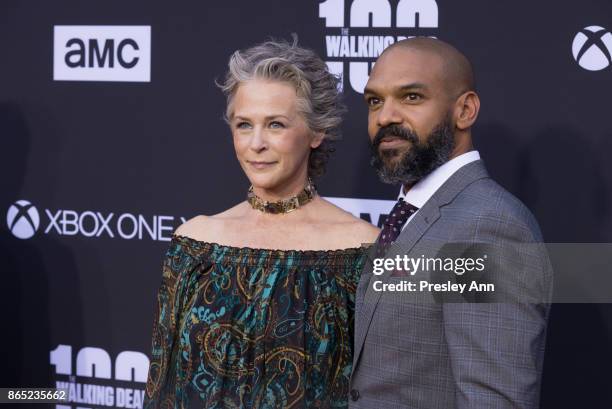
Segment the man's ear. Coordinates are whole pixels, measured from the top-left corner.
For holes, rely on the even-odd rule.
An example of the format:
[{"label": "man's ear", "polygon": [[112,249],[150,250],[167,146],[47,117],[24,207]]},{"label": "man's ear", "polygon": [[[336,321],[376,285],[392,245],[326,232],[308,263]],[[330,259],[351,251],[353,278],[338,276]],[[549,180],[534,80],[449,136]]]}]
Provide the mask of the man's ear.
[{"label": "man's ear", "polygon": [[467,91],[458,97],[455,106],[456,127],[460,130],[467,130],[472,126],[477,119],[480,107],[480,100],[477,94],[473,91]]},{"label": "man's ear", "polygon": [[321,132],[315,132],[317,133],[313,133],[313,137],[311,141],[310,146],[313,149],[315,149],[320,146],[323,141],[325,134]]}]

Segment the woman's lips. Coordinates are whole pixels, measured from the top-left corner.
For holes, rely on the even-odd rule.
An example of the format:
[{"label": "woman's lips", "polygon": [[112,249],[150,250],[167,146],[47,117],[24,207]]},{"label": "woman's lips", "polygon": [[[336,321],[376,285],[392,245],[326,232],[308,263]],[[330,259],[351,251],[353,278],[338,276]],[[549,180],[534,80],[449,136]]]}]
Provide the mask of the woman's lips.
[{"label": "woman's lips", "polygon": [[250,164],[249,165],[256,169],[260,170],[265,169],[270,167],[276,163],[275,161],[246,161]]}]

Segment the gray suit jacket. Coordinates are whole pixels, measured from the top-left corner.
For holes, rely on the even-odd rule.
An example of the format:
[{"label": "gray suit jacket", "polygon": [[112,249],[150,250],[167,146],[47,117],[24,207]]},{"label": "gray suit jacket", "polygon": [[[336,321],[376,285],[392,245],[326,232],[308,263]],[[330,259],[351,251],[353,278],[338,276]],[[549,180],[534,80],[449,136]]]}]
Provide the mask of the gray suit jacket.
[{"label": "gray suit jacket", "polygon": [[551,271],[547,254],[533,247],[520,247],[526,244],[542,242],[540,230],[533,216],[523,204],[489,177],[482,162],[478,160],[462,167],[447,180],[406,226],[386,256],[407,255],[411,257],[437,257],[448,243],[476,244],[485,243],[495,248],[489,258],[490,264],[495,265],[509,298],[517,302],[471,302],[455,303],[441,302],[430,293],[412,294],[375,291],[372,286],[375,279],[389,284],[403,280],[386,272],[380,276],[373,276],[371,263],[364,268],[356,297],[355,342],[349,408],[397,409],[538,408],[548,307],[542,300],[548,300],[552,290]]}]

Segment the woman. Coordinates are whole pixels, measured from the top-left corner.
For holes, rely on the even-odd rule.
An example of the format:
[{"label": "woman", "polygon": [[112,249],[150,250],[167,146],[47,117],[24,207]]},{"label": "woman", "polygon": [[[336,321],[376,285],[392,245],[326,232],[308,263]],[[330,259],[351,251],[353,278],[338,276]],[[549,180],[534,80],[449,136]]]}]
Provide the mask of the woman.
[{"label": "woman", "polygon": [[163,278],[158,297],[159,307],[154,327],[152,357],[144,407],[259,408],[339,408],[348,406],[348,385],[352,360],[354,293],[365,258],[363,243],[373,243],[379,230],[319,197],[311,180],[323,172],[332,140],[338,137],[343,110],[337,90],[337,80],[313,52],[285,42],[267,42],[232,55],[225,81],[221,86],[227,97],[226,119],[231,129],[237,159],[252,185],[245,201],[217,215],[195,217],[179,227],[172,240],[163,269]]}]

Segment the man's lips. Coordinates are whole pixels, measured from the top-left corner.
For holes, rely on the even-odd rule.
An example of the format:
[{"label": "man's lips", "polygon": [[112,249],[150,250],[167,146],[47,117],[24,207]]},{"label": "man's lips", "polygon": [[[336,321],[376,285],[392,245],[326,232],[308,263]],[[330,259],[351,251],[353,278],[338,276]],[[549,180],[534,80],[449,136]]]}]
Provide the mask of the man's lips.
[{"label": "man's lips", "polygon": [[403,145],[408,142],[403,138],[392,136],[389,136],[382,138],[379,144],[379,148],[394,148],[398,146]]}]

